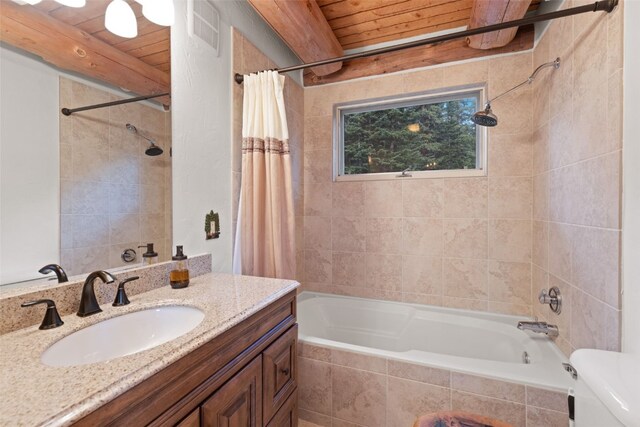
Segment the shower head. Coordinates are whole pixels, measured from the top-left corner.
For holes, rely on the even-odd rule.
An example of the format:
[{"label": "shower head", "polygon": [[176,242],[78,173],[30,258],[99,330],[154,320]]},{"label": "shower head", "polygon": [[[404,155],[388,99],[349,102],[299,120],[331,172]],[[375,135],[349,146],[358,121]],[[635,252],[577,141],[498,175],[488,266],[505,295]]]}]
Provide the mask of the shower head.
[{"label": "shower head", "polygon": [[151,143],[151,147],[149,147],[146,151],[145,149],[145,154],[149,156],[157,156],[162,154],[163,152],[162,148],[159,147],[153,143]]},{"label": "shower head", "polygon": [[498,121],[497,117],[493,113],[490,104],[487,104],[484,110],[479,111],[474,114],[471,118],[474,123],[481,126],[489,127],[493,127],[497,125]]},{"label": "shower head", "polygon": [[488,127],[493,127],[497,125],[498,121],[497,116],[492,111],[490,103],[523,86],[531,84],[535,79],[537,75],[543,68],[552,67],[557,70],[560,66],[560,58],[558,57],[553,61],[545,63],[537,67],[531,75],[523,82],[517,85],[495,97],[490,99],[485,105],[485,109],[474,113],[471,117],[472,122],[478,125]]},{"label": "shower head", "polygon": [[158,147],[155,142],[151,139],[138,132],[137,127],[129,123],[126,124],[126,129],[132,133],[133,133],[148,141],[152,146],[145,150],[145,154],[149,156],[157,156],[162,154],[163,152],[162,148]]}]

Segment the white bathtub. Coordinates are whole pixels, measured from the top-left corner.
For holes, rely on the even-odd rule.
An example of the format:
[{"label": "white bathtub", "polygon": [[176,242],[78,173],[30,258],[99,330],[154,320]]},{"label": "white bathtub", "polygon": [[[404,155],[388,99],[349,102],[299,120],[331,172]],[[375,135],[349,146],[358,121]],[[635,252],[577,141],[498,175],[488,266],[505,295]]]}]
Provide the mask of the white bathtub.
[{"label": "white bathtub", "polygon": [[[562,365],[567,359],[553,342],[545,336],[517,330],[517,321],[528,318],[414,304],[392,302],[308,292],[303,292],[298,297],[299,340],[310,344],[473,374],[535,386],[540,386],[566,390],[573,386],[573,381]],[[529,364],[523,362],[523,352],[528,354]]]}]

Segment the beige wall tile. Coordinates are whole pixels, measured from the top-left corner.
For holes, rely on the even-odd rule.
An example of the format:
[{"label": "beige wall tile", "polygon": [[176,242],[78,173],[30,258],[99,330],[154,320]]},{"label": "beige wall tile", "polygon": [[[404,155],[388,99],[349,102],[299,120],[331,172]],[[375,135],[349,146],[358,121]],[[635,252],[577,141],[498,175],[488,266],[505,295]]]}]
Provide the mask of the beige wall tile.
[{"label": "beige wall tile", "polygon": [[304,257],[304,279],[307,284],[311,282],[322,284],[331,284],[332,264],[331,251],[305,250]]},{"label": "beige wall tile", "polygon": [[516,55],[510,56],[505,56],[489,59],[488,63],[489,69],[489,83],[492,96],[494,96],[505,91],[522,82],[526,77],[530,75],[533,70],[533,66],[532,62],[533,58],[531,53],[524,53]]},{"label": "beige wall tile", "polygon": [[366,287],[370,289],[379,289],[391,291],[401,291],[402,287],[402,257],[398,255],[367,253],[365,257],[366,268],[365,269]]},{"label": "beige wall tile", "polygon": [[445,218],[486,218],[488,202],[487,201],[488,187],[486,178],[461,178],[457,179],[444,179],[444,214]]},{"label": "beige wall tile", "polygon": [[421,217],[440,218],[443,214],[444,180],[440,179],[422,179],[418,180],[402,181],[403,216],[407,217]]},{"label": "beige wall tile", "polygon": [[337,217],[332,219],[332,227],[331,231],[332,237],[332,250],[344,252],[365,252],[365,241],[367,224],[365,219],[360,217]]},{"label": "beige wall tile", "polygon": [[507,261],[526,262],[531,262],[531,244],[532,238],[531,221],[523,220],[490,220],[488,228],[489,254],[490,259]]},{"label": "beige wall tile", "polygon": [[489,217],[505,219],[507,218],[518,219],[531,219],[532,209],[532,183],[531,178],[527,177],[516,178],[514,177],[491,177],[489,180]]},{"label": "beige wall tile", "polygon": [[328,185],[325,183],[317,183],[309,182],[304,189],[304,215],[311,216],[321,216],[328,217],[332,216],[332,186]]},{"label": "beige wall tile", "polygon": [[332,246],[332,234],[331,230],[332,222],[332,218],[322,217],[306,216],[304,224],[304,249],[314,250],[331,250]]},{"label": "beige wall tile", "polygon": [[464,298],[482,299],[486,300],[488,296],[487,271],[487,260],[465,259],[443,259],[443,292],[445,296]]},{"label": "beige wall tile", "polygon": [[370,218],[393,217],[401,217],[403,208],[402,201],[402,182],[398,181],[369,181],[365,183],[365,216]]},{"label": "beige wall tile", "polygon": [[479,219],[444,219],[444,256],[448,257],[473,258],[487,258],[487,221]]},{"label": "beige wall tile", "polygon": [[403,220],[399,218],[368,218],[366,221],[366,248],[367,252],[376,253],[393,253],[397,254],[401,252],[402,244],[402,238]]},{"label": "beige wall tile", "polygon": [[[115,214],[109,216],[109,242],[112,244],[119,244],[134,241],[136,242],[140,240],[140,216],[136,214]],[[160,242],[156,242],[158,245]]]},{"label": "beige wall tile", "polygon": [[306,117],[304,120],[304,147],[306,151],[321,150],[328,150],[332,149],[332,144],[333,118],[331,114],[320,116]]},{"label": "beige wall tile", "polygon": [[309,410],[318,413],[326,415],[331,415],[332,384],[332,368],[330,364],[301,357],[298,357],[298,404],[301,409]]},{"label": "beige wall tile", "polygon": [[535,129],[532,135],[532,144],[533,146],[532,151],[533,155],[532,168],[533,174],[539,174],[548,171],[550,165],[549,156],[549,145],[550,131],[548,122],[546,122],[539,127]]},{"label": "beige wall tile", "polygon": [[389,377],[388,383],[387,400],[387,427],[410,426],[420,416],[426,414],[450,409],[450,389],[399,378]]},{"label": "beige wall tile", "polygon": [[360,182],[335,182],[330,186],[332,189],[332,210],[333,216],[364,216],[364,183]]},{"label": "beige wall tile", "polygon": [[525,405],[508,401],[490,398],[468,393],[452,390],[452,409],[466,411],[498,419],[512,424],[516,426],[524,426],[526,422],[526,409]]},{"label": "beige wall tile", "polygon": [[532,218],[538,220],[547,221],[549,217],[549,173],[545,173],[534,176],[533,181],[533,207]]},{"label": "beige wall tile", "polygon": [[549,227],[547,222],[541,221],[533,221],[532,253],[532,263],[544,269],[548,270],[549,254],[548,250],[549,248]]},{"label": "beige wall tile", "polygon": [[403,223],[402,248],[402,254],[430,256],[442,256],[443,250],[443,223],[441,219],[418,218],[404,218]]},{"label": "beige wall tile", "polygon": [[489,379],[488,378],[465,374],[456,372],[452,372],[452,377],[451,388],[457,391],[462,391],[484,396],[525,404],[525,386],[520,384],[513,383]]},{"label": "beige wall tile", "polygon": [[404,93],[418,92],[422,92],[437,89],[444,87],[444,70],[440,67],[435,69],[427,69],[409,73],[402,76],[403,79]]},{"label": "beige wall tile", "polygon": [[444,86],[454,86],[472,84],[474,83],[483,84],[487,83],[489,79],[489,60],[481,60],[444,67]]},{"label": "beige wall tile", "polygon": [[332,422],[331,417],[327,415],[323,415],[315,412],[306,410],[298,407],[299,424],[297,425],[300,427],[332,427]]},{"label": "beige wall tile", "polygon": [[402,256],[402,292],[435,295],[442,295],[442,284],[443,278],[442,267],[443,263],[441,258],[433,258],[414,256]]},{"label": "beige wall tile", "polygon": [[355,253],[335,252],[332,252],[332,284],[336,286],[347,286],[360,287],[365,285],[365,253]]},{"label": "beige wall tile", "polygon": [[498,117],[499,125],[491,130],[492,135],[503,134],[514,134],[529,133],[533,131],[532,108],[532,90],[526,89],[519,92],[507,95],[499,100],[492,104],[493,111]]},{"label": "beige wall tile", "polygon": [[489,300],[494,301],[529,306],[531,301],[531,264],[489,260],[488,264]]},{"label": "beige wall tile", "polygon": [[549,223],[549,272],[562,279],[568,282],[572,281],[571,269],[573,245],[572,244],[575,233],[575,227],[563,224]]},{"label": "beige wall tile", "polygon": [[488,170],[489,176],[531,176],[532,170],[532,163],[531,159],[534,151],[533,146],[532,134],[526,133],[524,134],[509,134],[503,135],[497,134],[491,136],[488,142]]},{"label": "beige wall tile", "polygon": [[444,296],[442,302],[442,306],[452,308],[480,311],[488,311],[488,300],[482,300],[465,298],[461,298]]},{"label": "beige wall tile", "polygon": [[379,374],[343,367],[334,366],[332,374],[332,415],[338,418],[372,427],[385,426],[387,377]]},{"label": "beige wall tile", "polygon": [[305,183],[330,183],[332,178],[332,150],[315,150],[313,151],[304,151],[304,177]]},{"label": "beige wall tile", "polygon": [[619,351],[620,347],[620,312],[609,306],[601,302],[579,290],[575,290],[572,295],[571,310],[571,343],[576,349],[585,348],[593,348],[614,351]]}]

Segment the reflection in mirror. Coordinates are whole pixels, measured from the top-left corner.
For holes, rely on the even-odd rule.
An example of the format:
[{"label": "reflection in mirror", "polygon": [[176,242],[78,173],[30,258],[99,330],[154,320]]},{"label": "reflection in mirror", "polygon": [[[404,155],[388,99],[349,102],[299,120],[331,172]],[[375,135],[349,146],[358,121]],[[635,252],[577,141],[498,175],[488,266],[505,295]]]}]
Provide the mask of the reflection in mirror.
[{"label": "reflection in mirror", "polygon": [[[1,187],[0,192],[0,285],[37,279],[57,281],[54,273],[44,276],[37,271],[47,264],[60,264],[69,277],[84,274],[94,270],[140,265],[143,251],[138,246],[153,242],[161,262],[171,258],[171,114],[158,103],[138,102],[79,112],[66,116],[60,113],[61,107],[74,108],[156,93],[169,92],[169,29],[146,21],[138,4],[132,4],[138,23],[138,38],[124,39],[96,26],[108,3],[100,0],[75,10],[47,1],[40,3],[33,15],[42,25],[21,25],[28,31],[43,30],[54,19],[56,28],[83,29],[86,46],[101,46],[102,52],[92,52],[95,69],[86,68],[88,75],[79,75],[73,65],[63,66],[58,59],[63,57],[53,36],[25,35],[19,40],[31,39],[33,49],[13,43],[3,35],[0,47],[0,116]],[[10,21],[31,19],[29,13],[33,6],[10,3],[5,9],[3,1],[3,15],[11,16]],[[106,67],[110,62],[101,62],[100,55],[121,58],[112,71]],[[136,127],[137,133],[127,131],[127,123]],[[91,32],[82,26],[89,22],[94,22]],[[54,61],[58,66],[51,65],[41,58]],[[158,102],[168,103],[168,98],[159,98]],[[153,149],[150,141],[163,152]],[[120,90],[128,86],[132,92]]]}]

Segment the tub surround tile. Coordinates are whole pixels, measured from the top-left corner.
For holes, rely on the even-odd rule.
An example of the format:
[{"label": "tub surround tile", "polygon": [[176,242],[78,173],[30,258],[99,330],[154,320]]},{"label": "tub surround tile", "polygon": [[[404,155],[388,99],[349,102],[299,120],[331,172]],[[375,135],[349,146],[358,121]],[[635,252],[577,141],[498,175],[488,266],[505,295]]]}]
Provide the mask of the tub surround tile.
[{"label": "tub surround tile", "polygon": [[446,219],[444,222],[444,257],[469,258],[474,258],[479,259],[487,257],[487,236],[488,224],[486,220],[478,219]]},{"label": "tub surround tile", "polygon": [[331,380],[332,374],[332,367],[330,364],[316,360],[298,357],[298,401],[300,409],[304,409],[326,415],[331,415],[331,408],[332,384]]},{"label": "tub surround tile", "polygon": [[448,388],[451,386],[451,375],[450,371],[426,366],[392,360],[388,360],[388,374],[392,377],[397,377]]},{"label": "tub surround tile", "polygon": [[555,390],[543,389],[530,386],[526,386],[526,401],[527,405],[550,410],[567,414],[568,413],[567,400],[567,393]]},{"label": "tub surround tile", "polygon": [[339,216],[362,217],[364,214],[364,183],[360,182],[336,182],[330,186],[325,183],[322,183],[323,186],[332,188],[332,216]]},{"label": "tub surround tile", "polygon": [[547,410],[532,406],[528,406],[526,414],[526,427],[566,427],[569,422],[568,414],[551,410]]},{"label": "tub surround tile", "polygon": [[525,387],[524,385],[489,379],[482,377],[454,372],[451,373],[451,387],[456,390],[467,392],[503,400],[519,403],[525,403]]},{"label": "tub surround tile", "polygon": [[443,277],[442,267],[443,263],[441,258],[434,258],[414,256],[402,256],[402,289],[403,293],[425,294],[434,295],[442,295]]},{"label": "tub surround tile", "polygon": [[490,260],[488,263],[489,300],[493,301],[510,303],[528,306],[531,300],[531,265],[527,263],[520,263]]},{"label": "tub surround tile", "polygon": [[488,295],[487,278],[487,263],[485,260],[465,259],[445,259],[443,262],[443,269],[444,295],[449,297],[466,298],[472,297],[476,299],[487,299]]},{"label": "tub surround tile", "polygon": [[387,361],[382,358],[360,354],[352,352],[333,349],[331,352],[331,364],[342,366],[383,374],[387,374]]},{"label": "tub surround tile", "polygon": [[365,284],[368,289],[378,289],[392,291],[400,291],[402,288],[402,256],[398,255],[376,254],[367,253],[365,256]]},{"label": "tub surround tile", "polygon": [[429,256],[433,257],[438,256],[442,256],[443,250],[443,223],[441,219],[419,218],[403,218],[402,247],[402,253],[407,254]]},{"label": "tub surround tile", "polygon": [[331,238],[332,250],[342,252],[365,252],[365,247],[367,228],[367,223],[363,218],[353,217],[333,217],[330,230]]},{"label": "tub surround tile", "polygon": [[[3,400],[0,404],[0,425],[66,424],[74,422],[143,381],[283,296],[296,290],[298,283],[293,281],[209,273],[192,279],[189,287],[181,290],[172,289],[163,282],[161,286],[149,292],[134,295],[135,291],[145,287],[142,279],[129,288],[131,304],[124,307],[113,307],[105,302],[101,305],[104,311],[88,318],[81,318],[72,314],[63,316],[64,326],[43,332],[35,325],[0,336],[0,363],[3,375],[0,385],[0,394],[4,396],[20,394],[22,399]],[[175,305],[177,300],[181,304],[197,307],[205,312],[205,318],[194,330],[172,341],[142,352],[111,360],[108,364],[102,363],[58,369],[44,368],[40,360],[41,353],[53,343],[75,331],[109,318],[160,305]],[[167,280],[166,265],[162,277]],[[16,361],[15,354],[21,354],[20,360]],[[97,296],[102,303],[102,291]],[[37,310],[41,321],[42,310]],[[56,392],[65,389],[63,394]],[[116,287],[97,287],[103,289]]]},{"label": "tub surround tile", "polygon": [[453,389],[451,394],[452,402],[452,409],[465,411],[499,419],[517,426],[526,426],[526,405],[512,402],[454,390]]},{"label": "tub surround tile", "polygon": [[532,164],[531,159],[533,155],[532,133],[523,133],[525,134],[505,135],[495,135],[488,146],[488,163],[490,166],[488,173],[490,177],[503,176],[513,177],[518,176],[529,177],[532,173]]},{"label": "tub surround tile", "polygon": [[401,217],[403,208],[402,199],[402,182],[396,181],[367,181],[364,186],[365,190],[365,216],[369,218],[396,217]]},{"label": "tub surround tile", "polygon": [[416,217],[439,218],[443,217],[444,195],[444,180],[440,179],[425,179],[421,180],[402,181],[403,217]]},{"label": "tub surround tile", "polygon": [[444,214],[445,218],[486,218],[488,205],[487,201],[488,187],[486,178],[461,178],[457,179],[444,179]]},{"label": "tub surround tile", "polygon": [[491,177],[489,180],[489,218],[516,219],[531,219],[532,201],[532,180],[528,177]]},{"label": "tub surround tile", "polygon": [[332,247],[332,219],[329,217],[321,217],[309,216],[305,218],[304,225],[304,249],[311,250],[316,250],[329,251]]},{"label": "tub surround tile", "polygon": [[299,423],[299,427],[313,427],[317,426],[324,427],[332,427],[332,420],[330,416],[303,409],[299,407],[298,409]]},{"label": "tub surround tile", "polygon": [[353,422],[358,422],[371,427],[381,427],[385,425],[387,377],[379,374],[334,365],[332,369],[332,415],[337,418]]},{"label": "tub surround tile", "polygon": [[366,251],[372,253],[379,253],[396,254],[401,253],[402,245],[402,240],[403,220],[399,218],[368,218],[366,221]]},{"label": "tub surround tile", "polygon": [[332,252],[332,284],[336,286],[344,286],[361,287],[365,285],[365,273],[366,269],[365,258],[365,253],[354,253]]},{"label": "tub surround tile", "polygon": [[405,426],[410,427],[417,417],[416,414],[426,414],[450,409],[451,402],[449,389],[419,382],[392,377],[388,377],[387,402],[387,419],[386,426],[390,427]]},{"label": "tub surround tile", "polygon": [[307,216],[319,216],[328,217],[332,215],[332,187],[328,186],[323,183],[309,183],[304,189],[304,214]]},{"label": "tub surround tile", "polygon": [[531,242],[532,238],[531,221],[523,220],[490,220],[488,226],[488,234],[489,258],[495,260],[522,262],[531,262]]}]

